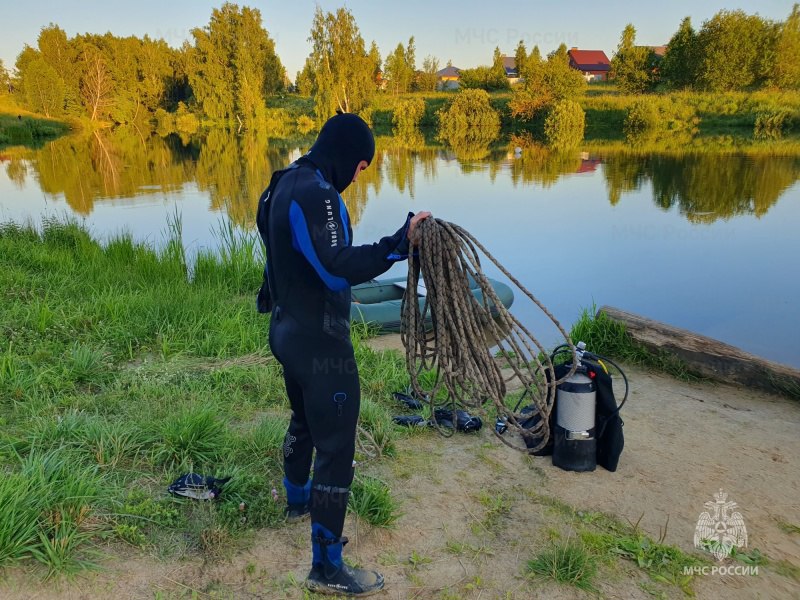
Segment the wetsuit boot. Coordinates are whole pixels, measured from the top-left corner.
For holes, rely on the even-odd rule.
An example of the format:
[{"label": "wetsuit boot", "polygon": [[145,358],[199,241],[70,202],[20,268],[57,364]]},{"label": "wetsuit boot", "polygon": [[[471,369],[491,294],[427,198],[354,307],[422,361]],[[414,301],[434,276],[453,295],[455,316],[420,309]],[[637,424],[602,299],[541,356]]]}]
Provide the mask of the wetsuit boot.
[{"label": "wetsuit boot", "polygon": [[309,503],[311,494],[311,482],[310,478],[304,486],[299,486],[293,483],[284,476],[283,483],[286,491],[287,501],[287,506],[283,511],[288,521],[295,521],[301,519],[310,513]]},{"label": "wetsuit boot", "polygon": [[345,537],[336,537],[323,526],[317,523],[312,523],[312,550],[313,554],[312,567],[306,582],[307,588],[311,591],[323,594],[334,594],[352,597],[362,597],[371,595],[383,589],[384,579],[380,573],[370,570],[354,568],[344,563],[342,557],[342,548],[349,540]]}]

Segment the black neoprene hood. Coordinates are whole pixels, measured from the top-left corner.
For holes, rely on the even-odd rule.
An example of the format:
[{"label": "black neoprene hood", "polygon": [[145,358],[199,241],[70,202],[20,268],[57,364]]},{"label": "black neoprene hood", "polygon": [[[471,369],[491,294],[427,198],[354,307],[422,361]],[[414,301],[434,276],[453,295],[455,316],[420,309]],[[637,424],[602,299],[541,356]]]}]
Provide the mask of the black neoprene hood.
[{"label": "black neoprene hood", "polygon": [[318,137],[307,156],[320,170],[327,181],[331,183],[341,194],[352,181],[357,165],[363,160],[371,164],[375,151],[375,143],[373,135],[365,121],[355,114],[345,113],[330,118],[323,126]]}]

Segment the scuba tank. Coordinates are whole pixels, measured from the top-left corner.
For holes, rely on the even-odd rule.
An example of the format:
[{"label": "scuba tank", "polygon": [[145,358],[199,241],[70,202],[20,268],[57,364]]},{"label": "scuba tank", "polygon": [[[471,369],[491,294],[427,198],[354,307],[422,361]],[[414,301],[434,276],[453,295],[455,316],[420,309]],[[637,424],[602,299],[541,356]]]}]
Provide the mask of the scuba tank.
[{"label": "scuba tank", "polygon": [[[598,464],[612,473],[617,470],[619,459],[624,446],[623,423],[619,413],[628,398],[629,386],[627,377],[622,369],[610,358],[589,352],[584,342],[579,342],[575,347],[574,359],[579,363],[575,372],[557,386],[554,406],[549,416],[550,436],[546,445],[530,453],[535,456],[552,456],[553,464],[565,470],[580,472],[594,471]],[[526,389],[511,412],[517,414],[522,429],[535,429],[541,420],[541,415],[534,405],[525,406],[517,413],[530,389]],[[618,405],[615,399],[612,378],[605,363],[614,367],[624,382],[625,392],[622,401]],[[552,376],[558,381],[569,373],[573,363],[559,363],[555,365]],[[564,344],[555,348],[549,357],[555,364],[557,355],[573,355],[570,346]],[[529,449],[540,446],[541,434],[522,435],[524,442]],[[499,416],[494,426],[496,434],[502,435],[509,429],[505,418]],[[549,382],[551,374],[545,372]]]},{"label": "scuba tank", "polygon": [[595,434],[597,389],[595,383],[583,361],[586,345],[579,341],[576,352],[579,364],[574,374],[557,386],[556,397],[556,419],[552,433],[554,437],[553,456],[553,464],[565,470],[574,471],[595,471],[597,463],[597,442]]}]

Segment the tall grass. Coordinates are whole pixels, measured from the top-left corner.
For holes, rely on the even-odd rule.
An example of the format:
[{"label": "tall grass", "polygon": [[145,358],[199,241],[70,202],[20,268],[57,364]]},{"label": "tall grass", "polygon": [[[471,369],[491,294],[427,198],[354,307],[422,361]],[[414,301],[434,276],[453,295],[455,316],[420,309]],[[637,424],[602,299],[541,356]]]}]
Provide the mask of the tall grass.
[{"label": "tall grass", "polygon": [[579,319],[573,326],[570,332],[570,337],[574,342],[584,341],[592,352],[606,355],[628,363],[652,367],[670,374],[680,379],[690,381],[698,379],[680,359],[667,353],[655,354],[633,341],[628,334],[624,325],[611,319],[605,313],[599,312],[594,305],[589,309],[584,308]]},{"label": "tall grass", "polygon": [[352,485],[348,506],[351,511],[366,522],[376,527],[391,528],[401,516],[397,502],[392,498],[390,489],[384,482],[374,477],[362,476],[355,479]]},{"label": "tall grass", "polygon": [[672,130],[690,130],[696,127],[704,134],[751,133],[760,114],[785,114],[781,124],[785,134],[797,129],[800,112],[800,92],[778,92],[758,91],[717,93],[703,92],[675,92],[643,95],[608,93],[599,93],[588,95],[580,102],[587,114],[587,137],[591,139],[604,138],[620,138],[626,117],[632,109],[639,113],[658,111],[662,127]]},{"label": "tall grass", "polygon": [[[264,272],[260,240],[223,223],[216,232],[222,250],[191,256],[183,249],[180,217],[174,217],[162,246],[138,243],[125,233],[101,244],[75,222],[44,221],[40,226],[0,223],[0,449],[0,565],[39,561],[53,574],[90,567],[100,534],[166,555],[215,552],[227,537],[252,527],[276,526],[283,522],[282,445],[289,413],[280,366],[271,358],[267,345],[268,318],[255,312],[254,297]],[[391,453],[396,433],[384,401],[406,384],[403,360],[397,355],[373,352],[363,341],[373,332],[357,325],[352,332],[363,383],[361,426],[381,451],[358,459],[363,462]],[[213,476],[233,476],[219,501],[204,507],[167,497],[166,488],[177,475],[190,470]],[[375,523],[391,524],[397,509],[386,490],[370,480],[356,494],[359,510]]]},{"label": "tall grass", "polygon": [[4,100],[0,100],[0,147],[7,145],[38,145],[49,139],[55,138],[68,132],[70,127],[65,123],[29,113]]},{"label": "tall grass", "polygon": [[94,468],[76,464],[68,453],[62,450],[45,452],[34,451],[18,462],[17,471],[5,474],[0,481],[0,505],[3,517],[0,521],[0,567],[29,558],[45,563],[50,573],[70,572],[90,565],[84,542],[103,525],[94,519],[94,514],[101,504],[100,498],[101,480]]}]

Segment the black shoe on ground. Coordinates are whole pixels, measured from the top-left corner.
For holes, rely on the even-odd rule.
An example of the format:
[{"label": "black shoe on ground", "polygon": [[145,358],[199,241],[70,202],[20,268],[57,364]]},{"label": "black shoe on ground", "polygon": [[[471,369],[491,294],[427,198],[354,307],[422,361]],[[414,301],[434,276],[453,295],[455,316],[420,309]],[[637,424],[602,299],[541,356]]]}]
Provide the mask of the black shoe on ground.
[{"label": "black shoe on ground", "polygon": [[284,508],[284,513],[286,520],[291,522],[300,520],[309,515],[310,511],[308,504],[289,504]]},{"label": "black shoe on ground", "polygon": [[384,579],[382,575],[375,571],[353,568],[344,563],[341,568],[331,577],[326,577],[325,572],[322,566],[313,566],[306,581],[306,586],[310,591],[322,594],[335,594],[352,597],[365,597],[378,592],[383,589]]}]

